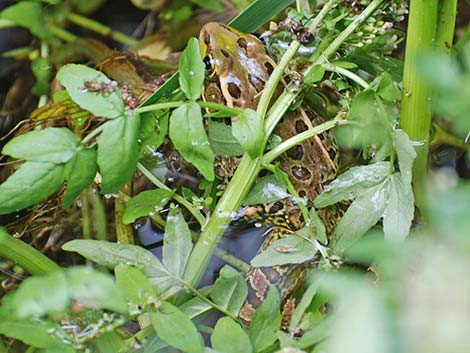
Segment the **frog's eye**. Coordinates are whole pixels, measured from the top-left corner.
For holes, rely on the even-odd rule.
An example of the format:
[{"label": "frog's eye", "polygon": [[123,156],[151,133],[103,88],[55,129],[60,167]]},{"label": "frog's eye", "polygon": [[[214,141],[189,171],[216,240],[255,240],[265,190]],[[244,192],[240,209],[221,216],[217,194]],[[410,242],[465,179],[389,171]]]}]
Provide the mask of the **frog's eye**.
[{"label": "frog's eye", "polygon": [[205,69],[207,70],[211,70],[212,68],[211,59],[207,54],[203,59],[204,65],[205,63]]}]

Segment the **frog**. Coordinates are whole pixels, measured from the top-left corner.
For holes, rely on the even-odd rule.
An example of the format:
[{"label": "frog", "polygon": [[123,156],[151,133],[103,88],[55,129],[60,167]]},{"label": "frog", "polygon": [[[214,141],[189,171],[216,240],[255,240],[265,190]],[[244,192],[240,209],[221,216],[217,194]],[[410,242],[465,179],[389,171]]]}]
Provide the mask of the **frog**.
[{"label": "frog", "polygon": [[[204,99],[232,107],[256,109],[259,98],[269,77],[276,65],[273,59],[267,54],[263,42],[252,34],[247,34],[222,24],[211,22],[202,27],[199,37],[200,49],[206,68],[206,78],[204,86]],[[310,206],[315,198],[329,181],[336,177],[338,161],[338,150],[330,133],[323,133],[291,148],[278,159],[280,167],[288,176],[299,195],[307,199]],[[290,264],[281,266],[252,268],[244,275],[248,288],[248,296],[239,313],[239,318],[247,327],[250,323],[255,311],[266,297],[270,286],[277,287],[283,306],[283,322],[288,322],[284,312],[292,313],[293,301],[289,297],[302,283],[309,266],[309,264]],[[259,251],[266,249],[274,240],[299,229],[305,224],[298,206],[290,197],[268,205],[263,205],[264,213],[270,215],[272,226]],[[322,123],[322,119],[312,111],[301,107],[286,114],[273,132],[284,140]],[[232,158],[221,158],[216,165],[216,173],[220,179],[230,178],[236,166]],[[319,216],[324,221],[328,234],[332,233],[337,218],[328,208],[319,211]],[[218,175],[217,164],[231,166],[223,170],[229,175]]]}]

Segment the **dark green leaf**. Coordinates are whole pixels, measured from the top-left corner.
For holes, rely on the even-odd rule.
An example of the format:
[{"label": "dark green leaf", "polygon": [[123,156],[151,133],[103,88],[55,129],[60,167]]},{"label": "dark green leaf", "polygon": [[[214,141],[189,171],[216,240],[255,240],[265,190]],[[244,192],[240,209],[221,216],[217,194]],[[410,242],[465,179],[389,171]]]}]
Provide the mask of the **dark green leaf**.
[{"label": "dark green leaf", "polygon": [[324,67],[320,65],[315,65],[308,73],[304,79],[305,83],[309,84],[313,84],[323,79],[325,72],[326,71]]},{"label": "dark green leaf", "polygon": [[157,298],[157,293],[145,275],[137,268],[136,268],[123,263],[117,265],[114,270],[116,279],[116,283],[124,295],[127,301],[142,306],[153,301]]},{"label": "dark green leaf", "polygon": [[297,304],[293,315],[290,321],[289,326],[289,332],[295,329],[301,321],[302,317],[312,301],[313,298],[316,294],[318,290],[318,283],[314,282],[307,289],[303,294],[300,303]]},{"label": "dark green leaf", "polygon": [[414,216],[414,197],[410,182],[405,180],[402,174],[396,173],[391,176],[387,186],[388,196],[388,201],[383,216],[383,226],[385,238],[386,239],[393,242],[397,242],[405,239],[410,230],[412,220]]},{"label": "dark green leaf", "polygon": [[132,116],[121,117],[108,122],[103,125],[103,131],[98,140],[98,163],[102,177],[102,192],[106,194],[116,192],[126,183],[131,179],[135,172],[138,160],[138,136],[140,120],[138,115],[130,115]]},{"label": "dark green leaf", "polygon": [[187,262],[193,247],[191,237],[191,233],[187,224],[180,210],[176,209],[172,209],[167,218],[167,222],[165,228],[164,244],[162,252],[163,252],[163,263],[169,272],[180,278],[182,278],[185,271]]},{"label": "dark green leaf", "polygon": [[3,183],[0,186],[0,214],[7,214],[33,205],[45,199],[57,190],[62,184],[64,180],[64,165],[38,162],[25,162],[20,168]]},{"label": "dark green leaf", "polygon": [[317,249],[311,242],[302,237],[295,235],[287,235],[271,243],[266,250],[255,256],[251,261],[251,265],[255,267],[268,267],[292,263],[293,264],[302,263],[311,259],[315,256]]},{"label": "dark green leaf", "polygon": [[2,153],[18,159],[22,159],[30,161],[57,163],[67,163],[75,154],[79,142],[72,132],[66,128],[49,128],[39,131],[32,131],[16,137],[4,146]]},{"label": "dark green leaf", "polygon": [[349,170],[334,180],[314,201],[314,206],[318,208],[322,208],[333,204],[340,201],[354,198],[357,194],[362,193],[373,186],[383,182],[388,175],[390,166],[389,162],[380,162],[369,165],[350,168]]},{"label": "dark green leaf", "polygon": [[211,337],[212,348],[222,353],[249,353],[254,352],[248,336],[238,323],[237,323],[228,317],[224,317],[218,320]]},{"label": "dark green leaf", "polygon": [[195,38],[190,38],[186,47],[184,50],[179,63],[179,80],[181,89],[189,100],[196,100],[201,96],[202,86],[205,75],[205,66],[201,58],[198,40]]},{"label": "dark green leaf", "polygon": [[256,311],[251,322],[249,330],[249,336],[254,347],[254,352],[260,352],[268,348],[276,341],[277,337],[276,335],[281,326],[282,316],[280,312],[281,300],[277,288],[271,285],[267,297]]},{"label": "dark green leaf", "polygon": [[128,312],[128,306],[121,293],[114,282],[113,277],[109,274],[103,273],[90,267],[72,267],[66,270],[67,285],[71,298],[85,305],[86,307],[100,309],[106,309],[124,314]]},{"label": "dark green leaf", "polygon": [[248,292],[246,282],[240,273],[226,264],[220,271],[220,274],[213,287],[210,294],[210,298],[218,305],[227,310],[236,316],[239,312],[247,296]]},{"label": "dark green leaf", "polygon": [[374,226],[381,217],[385,209],[388,198],[386,184],[387,186],[387,180],[377,185],[370,188],[358,195],[355,201],[351,204],[341,220],[336,227],[333,240],[333,249],[342,252],[351,246],[359,239],[373,226]]},{"label": "dark green leaf", "polygon": [[129,224],[135,221],[137,218],[149,215],[151,212],[155,212],[159,210],[166,205],[171,198],[174,192],[161,189],[156,189],[152,190],[144,191],[127,201],[125,211],[123,217],[123,224]]},{"label": "dark green leaf", "polygon": [[411,183],[412,172],[412,168],[413,162],[416,157],[416,153],[407,134],[402,130],[395,130],[393,133],[393,145],[395,150],[397,154],[400,172],[405,183]]},{"label": "dark green leaf", "polygon": [[253,158],[258,157],[263,151],[264,133],[264,129],[262,121],[257,112],[251,109],[245,109],[242,114],[238,116],[238,120],[232,122],[232,133],[246,152]]},{"label": "dark green leaf", "polygon": [[66,194],[62,202],[62,207],[65,208],[69,207],[82,190],[83,190],[92,183],[96,175],[97,170],[96,155],[96,149],[83,148],[78,150],[74,158],[66,164],[65,173],[65,177],[67,181],[67,189]]},{"label": "dark green leaf", "polygon": [[221,2],[221,0],[189,0],[192,2],[200,6],[209,10],[216,11],[222,11],[223,9]]},{"label": "dark green leaf", "polygon": [[49,41],[53,38],[48,26],[45,24],[45,15],[41,6],[39,3],[31,1],[22,1],[7,8],[1,12],[1,18],[12,21],[19,26],[24,27],[31,31],[32,34],[45,41]]},{"label": "dark green leaf", "polygon": [[60,69],[57,75],[57,78],[67,91],[73,100],[82,108],[90,112],[96,116],[114,119],[124,115],[125,111],[125,105],[119,90],[108,77],[99,71],[95,70],[84,65],[72,64],[67,64]]},{"label": "dark green leaf", "polygon": [[187,316],[176,307],[167,302],[163,302],[156,312],[151,313],[151,318],[152,324],[158,336],[170,345],[183,351],[183,352],[194,353],[202,353],[204,349],[203,341],[195,326]]},{"label": "dark green leaf", "polygon": [[67,335],[59,326],[54,323],[47,321],[43,321],[28,319],[30,320],[2,320],[0,323],[0,333],[8,337],[11,337],[19,340],[28,345],[39,348],[48,348],[56,346],[63,346],[63,337]]},{"label": "dark green leaf", "polygon": [[144,151],[144,153],[148,152],[147,148],[149,148],[153,151],[155,151],[160,147],[164,140],[168,132],[169,112],[159,115],[155,114],[155,112],[146,112],[141,115],[140,138],[142,139],[142,148]]},{"label": "dark green leaf", "polygon": [[243,202],[243,205],[249,205],[269,203],[274,202],[279,200],[291,196],[287,192],[285,186],[280,183],[274,175],[269,175],[260,179],[252,188]]},{"label": "dark green leaf", "polygon": [[52,65],[43,57],[38,57],[32,61],[31,65],[31,69],[36,79],[36,84],[32,87],[31,91],[34,95],[38,96],[45,95],[49,94],[49,89],[50,81],[52,77]]},{"label": "dark green leaf", "polygon": [[244,152],[242,147],[232,134],[232,127],[222,122],[210,119],[208,125],[208,136],[211,146],[213,150],[216,155],[231,157],[236,156],[241,156]]},{"label": "dark green leaf", "polygon": [[201,173],[206,179],[210,181],[214,180],[214,155],[210,147],[203,124],[200,108],[197,103],[192,102],[181,106],[174,110],[170,118],[169,133],[171,139],[175,147],[180,153],[184,159],[193,164]]},{"label": "dark green leaf", "polygon": [[59,313],[65,310],[70,303],[64,271],[59,270],[44,276],[36,276],[28,278],[22,282],[18,289],[9,296],[9,303],[12,308],[13,317],[20,319],[43,316],[43,315]]}]

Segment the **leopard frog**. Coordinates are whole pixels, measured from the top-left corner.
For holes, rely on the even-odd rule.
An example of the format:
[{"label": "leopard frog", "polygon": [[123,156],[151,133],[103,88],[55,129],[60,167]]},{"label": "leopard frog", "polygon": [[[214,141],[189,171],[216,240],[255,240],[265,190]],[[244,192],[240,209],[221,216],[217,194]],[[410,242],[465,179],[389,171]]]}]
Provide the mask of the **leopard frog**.
[{"label": "leopard frog", "polygon": [[[275,65],[273,61],[267,54],[261,41],[253,35],[242,33],[231,28],[217,23],[208,23],[202,28],[199,39],[202,55],[206,64],[207,71],[204,96],[207,100],[225,104],[231,107],[256,108],[258,99]],[[279,160],[281,168],[286,172],[300,196],[306,197],[311,202],[322,191],[323,185],[335,177],[337,169],[337,150],[329,133],[314,137],[288,150]],[[307,268],[307,264],[254,268],[248,271],[246,278],[249,290],[248,297],[240,313],[240,317],[246,324],[250,322],[255,310],[265,298],[270,285],[277,287],[285,306],[289,305],[287,298],[303,280]],[[273,204],[265,205],[268,214],[275,214],[284,219],[283,227],[274,226],[260,249],[265,248],[274,240],[303,226],[301,212],[292,200],[285,199]],[[274,132],[284,140],[320,123],[321,119],[313,115],[308,115],[304,109],[300,108],[295,111],[287,114]],[[319,213],[326,226],[328,231],[331,232],[335,222],[327,208]],[[222,163],[234,163],[229,159],[221,158]],[[227,168],[230,174],[233,168]]]}]

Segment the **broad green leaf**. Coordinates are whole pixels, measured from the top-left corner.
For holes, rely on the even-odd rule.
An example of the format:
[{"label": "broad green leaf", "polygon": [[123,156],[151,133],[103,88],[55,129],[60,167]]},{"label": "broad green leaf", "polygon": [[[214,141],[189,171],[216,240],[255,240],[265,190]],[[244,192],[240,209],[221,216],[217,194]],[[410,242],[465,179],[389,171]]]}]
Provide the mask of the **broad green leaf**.
[{"label": "broad green leaf", "polygon": [[342,252],[351,246],[367,232],[381,218],[384,211],[388,200],[387,189],[387,181],[383,182],[370,188],[357,196],[354,202],[351,204],[341,220],[336,227],[333,239],[333,249]]},{"label": "broad green leaf", "polygon": [[195,38],[190,38],[186,47],[184,50],[179,63],[179,78],[180,86],[186,97],[190,100],[197,100],[201,95],[203,82],[205,75],[205,66],[201,58],[198,40]]},{"label": "broad green leaf", "polygon": [[167,302],[163,302],[156,312],[151,312],[151,318],[152,324],[159,337],[170,345],[183,351],[189,353],[202,353],[204,349],[203,341],[195,326],[189,318],[175,306]]},{"label": "broad green leaf", "polygon": [[62,202],[62,207],[66,208],[70,206],[78,195],[87,187],[92,183],[96,175],[97,170],[96,155],[96,150],[89,148],[80,148],[77,152],[74,158],[67,163],[65,169],[65,178],[67,182],[67,190]]},{"label": "broad green leaf", "polygon": [[0,13],[1,18],[12,21],[19,26],[27,28],[33,35],[45,41],[49,41],[53,38],[48,26],[45,24],[45,16],[42,7],[39,3],[31,1],[22,1],[7,8]]},{"label": "broad green leaf", "polygon": [[124,314],[128,313],[128,306],[121,293],[113,280],[112,276],[89,267],[79,266],[69,268],[66,272],[67,286],[72,299],[84,304],[87,308],[106,309]]},{"label": "broad green leaf", "polygon": [[326,69],[321,65],[315,65],[308,73],[304,79],[304,82],[308,84],[313,84],[323,79]]},{"label": "broad green leaf", "polygon": [[62,184],[64,180],[64,165],[38,162],[25,162],[20,168],[3,183],[0,186],[0,214],[7,214],[33,205],[45,199],[57,190]]},{"label": "broad green leaf", "polygon": [[59,326],[52,322],[32,319],[26,320],[2,320],[0,323],[0,333],[5,336],[17,339],[28,345],[39,348],[50,348],[56,346],[64,346],[62,337],[66,335]]},{"label": "broad green leaf", "polygon": [[286,264],[300,264],[313,258],[317,252],[317,248],[309,241],[294,234],[292,235],[287,235],[271,243],[266,250],[255,256],[251,261],[251,265],[254,267],[268,267]]},{"label": "broad green leaf", "polygon": [[247,296],[248,292],[247,286],[245,281],[241,274],[226,264],[220,271],[219,277],[214,284],[209,297],[218,305],[227,310],[236,316],[239,312]]},{"label": "broad green leaf", "polygon": [[142,270],[148,278],[159,277],[165,277],[169,275],[168,271],[164,268],[160,261],[149,251],[139,246],[96,240],[73,240],[63,244],[62,249],[66,251],[73,251],[94,262],[113,270],[117,265],[122,263],[136,267]]},{"label": "broad green leaf", "polygon": [[211,344],[214,349],[222,353],[249,353],[253,352],[253,348],[248,336],[239,324],[228,317],[223,317],[217,321],[217,323],[211,336]]},{"label": "broad green leaf", "polygon": [[210,143],[211,147],[216,155],[231,157],[237,156],[241,156],[244,152],[242,147],[232,134],[232,127],[222,122],[210,119],[208,123],[208,136]]},{"label": "broad green leaf", "polygon": [[257,157],[263,152],[264,132],[263,122],[257,112],[251,109],[245,109],[242,114],[239,115],[232,123],[232,133],[246,152],[253,158]]},{"label": "broad green leaf", "polygon": [[66,128],[49,128],[39,131],[32,131],[16,137],[4,146],[2,153],[18,159],[22,159],[30,161],[57,163],[67,163],[75,154],[79,142],[72,132]]},{"label": "broad green leaf", "polygon": [[289,331],[293,331],[297,327],[301,320],[305,312],[308,308],[312,301],[313,297],[317,294],[318,288],[318,283],[314,282],[307,289],[303,294],[300,303],[297,304],[289,324]]},{"label": "broad green leaf", "polygon": [[99,71],[95,70],[84,65],[74,64],[67,64],[61,68],[57,74],[57,78],[66,89],[73,100],[82,108],[90,112],[95,116],[115,119],[125,114],[125,105],[119,90],[108,77]]},{"label": "broad green leaf", "polygon": [[242,205],[251,205],[269,203],[277,201],[285,198],[291,196],[286,190],[286,187],[279,182],[275,175],[269,175],[260,179],[252,188],[243,202]]},{"label": "broad green leaf", "polygon": [[153,301],[157,298],[157,293],[145,275],[137,268],[121,263],[115,267],[114,271],[116,279],[116,283],[124,295],[127,301],[142,306]]},{"label": "broad green leaf", "polygon": [[401,92],[393,81],[391,74],[387,72],[384,72],[377,87],[377,94],[384,99],[392,102],[396,101],[400,99]]},{"label": "broad green leaf", "polygon": [[209,304],[205,301],[198,297],[193,297],[193,298],[182,304],[179,308],[182,312],[192,319],[197,317],[198,316],[208,312],[213,309],[213,306]]},{"label": "broad green leaf", "polygon": [[388,201],[383,216],[383,226],[385,239],[393,242],[397,242],[405,239],[409,233],[414,214],[414,197],[410,182],[405,181],[402,174],[396,173],[390,177],[387,187],[388,195]]},{"label": "broad green leaf", "polygon": [[169,272],[180,278],[182,278],[185,271],[187,262],[191,253],[193,246],[191,238],[191,233],[187,224],[180,210],[178,209],[172,209],[167,218],[167,222],[165,228],[164,243],[162,251],[163,255],[163,263]]},{"label": "broad green leaf", "polygon": [[11,305],[13,317],[20,319],[24,319],[34,317],[38,317],[49,314],[56,314],[64,311],[70,302],[67,287],[65,275],[63,271],[59,270],[43,276],[35,276],[28,278],[21,283],[17,290],[10,295],[8,303]]},{"label": "broad green leaf", "polygon": [[52,69],[53,67],[46,58],[39,56],[32,61],[31,65],[31,69],[36,79],[35,85],[31,88],[31,92],[36,96],[47,95],[49,94],[50,82],[52,75]]},{"label": "broad green leaf", "polygon": [[168,133],[169,116],[169,112],[159,115],[154,112],[148,112],[141,114],[141,122],[140,131],[139,135],[142,140],[141,149],[146,152],[149,152],[145,150],[149,147],[152,151],[156,151],[160,147]]},{"label": "broad green leaf", "polygon": [[117,191],[133,177],[137,165],[139,148],[138,145],[138,136],[140,120],[138,115],[125,116],[109,121],[102,126],[103,131],[98,140],[98,163],[102,177],[102,184],[101,189],[104,194],[112,193]]},{"label": "broad green leaf", "polygon": [[397,154],[400,171],[404,182],[411,183],[412,172],[412,168],[413,162],[416,157],[416,153],[407,134],[402,130],[395,130],[393,133],[393,145],[395,150]]},{"label": "broad green leaf", "polygon": [[197,103],[193,102],[181,106],[174,110],[170,118],[169,135],[176,149],[178,150],[185,160],[193,164],[201,173],[206,179],[210,181],[214,180],[214,161],[215,157],[210,147],[203,124],[200,108]]},{"label": "broad green leaf", "polygon": [[267,297],[256,311],[251,322],[249,330],[249,336],[254,347],[254,352],[260,352],[271,346],[277,339],[276,333],[281,327],[282,316],[280,312],[281,300],[277,288],[271,285]]},{"label": "broad green leaf", "polygon": [[129,224],[135,221],[137,218],[149,215],[151,213],[159,210],[166,205],[171,198],[174,192],[161,189],[156,189],[152,190],[144,191],[137,195],[126,202],[126,206],[125,211],[123,217],[123,224]]},{"label": "broad green leaf", "polygon": [[125,352],[129,352],[129,342],[126,341],[126,337],[116,330],[112,330],[114,331],[104,333],[99,335],[93,338],[92,345],[94,349],[91,351],[98,353]]},{"label": "broad green leaf", "polygon": [[370,165],[355,167],[351,168],[328,185],[326,189],[315,199],[314,206],[318,208],[322,208],[333,204],[339,201],[344,200],[352,199],[358,194],[362,193],[373,186],[383,182],[388,175],[390,166],[389,162],[378,162]]}]

